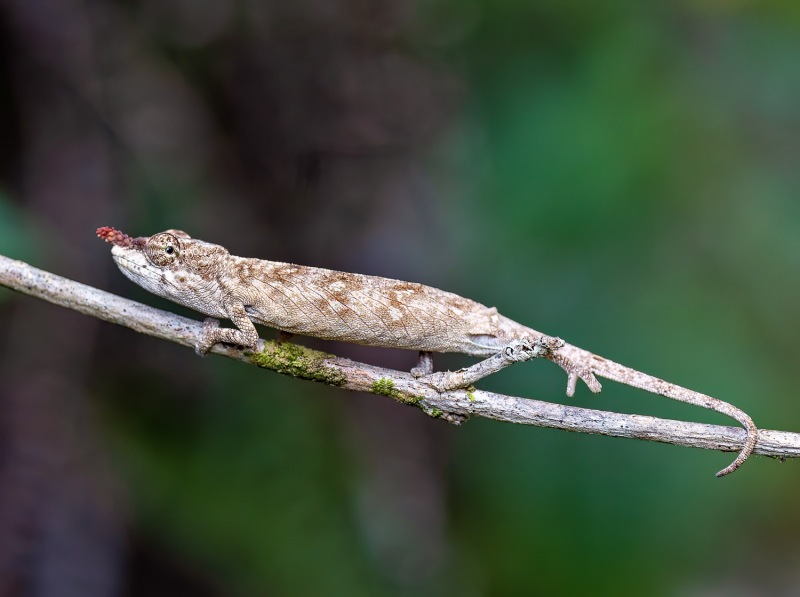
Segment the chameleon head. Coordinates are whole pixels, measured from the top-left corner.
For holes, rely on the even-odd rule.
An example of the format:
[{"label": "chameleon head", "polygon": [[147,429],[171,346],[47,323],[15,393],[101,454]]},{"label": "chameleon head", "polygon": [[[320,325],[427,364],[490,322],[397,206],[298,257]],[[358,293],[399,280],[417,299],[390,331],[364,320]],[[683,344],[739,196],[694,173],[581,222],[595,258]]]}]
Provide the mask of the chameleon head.
[{"label": "chameleon head", "polygon": [[112,257],[123,274],[135,283],[153,293],[184,304],[212,285],[224,259],[229,253],[221,246],[193,239],[185,232],[178,230],[168,230],[149,237],[133,238],[113,228],[103,227],[97,230],[97,236],[112,244]]}]

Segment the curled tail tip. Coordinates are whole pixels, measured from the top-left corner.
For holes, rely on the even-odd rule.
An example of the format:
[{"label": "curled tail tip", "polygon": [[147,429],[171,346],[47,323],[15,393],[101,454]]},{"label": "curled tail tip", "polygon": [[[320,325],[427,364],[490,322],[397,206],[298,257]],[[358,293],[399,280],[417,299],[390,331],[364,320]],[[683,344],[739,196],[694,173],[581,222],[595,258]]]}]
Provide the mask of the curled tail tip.
[{"label": "curled tail tip", "polygon": [[737,460],[730,464],[730,465],[719,471],[715,475],[715,477],[720,478],[729,474],[733,472],[739,468],[744,461],[744,459],[740,460],[738,457]]},{"label": "curled tail tip", "polygon": [[746,461],[750,454],[751,450],[748,451],[745,447],[742,451],[732,463],[715,474],[715,477],[720,478],[730,474],[740,468],[742,464]]},{"label": "curled tail tip", "polygon": [[752,448],[745,447],[739,454],[735,460],[729,465],[716,473],[714,477],[720,478],[730,474],[740,468],[743,463],[747,460],[752,452]]},{"label": "curled tail tip", "polygon": [[715,475],[718,479],[737,470],[749,457],[753,452],[756,446],[757,441],[758,431],[754,423],[749,418],[745,425],[746,439],[745,444],[733,462],[729,465],[716,473]]}]

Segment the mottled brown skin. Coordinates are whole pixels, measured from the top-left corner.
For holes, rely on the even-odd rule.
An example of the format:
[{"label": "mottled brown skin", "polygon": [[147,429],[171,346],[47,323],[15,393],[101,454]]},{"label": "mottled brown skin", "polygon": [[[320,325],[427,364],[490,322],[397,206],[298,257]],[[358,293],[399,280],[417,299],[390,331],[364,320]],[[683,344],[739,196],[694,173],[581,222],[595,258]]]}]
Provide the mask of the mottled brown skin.
[{"label": "mottled brown skin", "polygon": [[[134,238],[110,227],[98,228],[97,235],[113,245],[112,256],[125,276],[151,292],[214,317],[230,319],[237,328],[218,328],[215,321],[207,326],[196,350],[203,355],[219,342],[255,349],[259,336],[253,322],[290,333],[368,345],[431,352],[454,352],[480,357],[492,357],[514,340],[526,339],[535,343],[543,334],[498,314],[497,309],[445,291],[420,284],[385,278],[230,255],[224,247],[194,239],[182,231],[170,230],[147,237]],[[736,461],[718,473],[719,477],[738,468],[755,448],[758,431],[748,415],[722,400],[689,390],[616,363],[567,343],[546,356],[569,373],[568,394],[573,393],[575,380],[581,378],[593,392],[601,391],[595,375],[723,413],[741,422],[747,431],[747,440]]]},{"label": "mottled brown skin", "polygon": [[542,335],[498,314],[497,310],[448,292],[420,284],[379,277],[235,256],[220,246],[193,239],[181,231],[170,230],[147,238],[133,239],[113,229],[100,229],[99,236],[113,243],[112,256],[124,275],[154,293],[211,316],[230,319],[238,329],[212,329],[200,348],[203,353],[219,341],[253,348],[259,338],[253,322],[290,333],[368,345],[434,352],[457,352],[480,357],[495,355],[510,339]]}]

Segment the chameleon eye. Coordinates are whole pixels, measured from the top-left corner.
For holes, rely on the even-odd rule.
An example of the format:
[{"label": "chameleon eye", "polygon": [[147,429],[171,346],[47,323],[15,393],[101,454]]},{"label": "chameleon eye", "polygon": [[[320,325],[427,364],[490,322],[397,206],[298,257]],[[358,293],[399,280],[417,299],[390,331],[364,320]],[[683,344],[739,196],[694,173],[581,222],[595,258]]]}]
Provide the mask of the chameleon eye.
[{"label": "chameleon eye", "polygon": [[148,241],[145,247],[145,254],[150,262],[159,267],[164,267],[171,264],[178,257],[179,251],[179,241],[176,237],[169,233],[161,233],[151,237]]}]

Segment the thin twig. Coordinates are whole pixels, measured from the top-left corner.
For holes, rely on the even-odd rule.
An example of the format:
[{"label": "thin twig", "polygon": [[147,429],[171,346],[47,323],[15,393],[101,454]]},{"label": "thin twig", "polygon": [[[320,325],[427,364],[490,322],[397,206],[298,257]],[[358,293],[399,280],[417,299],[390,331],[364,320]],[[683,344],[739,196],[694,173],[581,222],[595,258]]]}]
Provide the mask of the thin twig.
[{"label": "thin twig", "polygon": [[[646,416],[616,413],[563,405],[475,390],[438,391],[409,373],[374,366],[327,354],[289,343],[261,340],[258,353],[246,352],[224,345],[214,345],[211,352],[293,376],[334,385],[350,390],[371,392],[387,396],[404,403],[416,405],[432,416],[460,415],[465,417],[476,416],[514,423],[610,436],[640,439],[690,447],[734,452],[739,450],[746,436],[742,428],[677,421]],[[193,348],[202,334],[203,323],[147,306],[33,267],[23,262],[0,256],[0,285],[100,319],[121,325],[140,332]],[[761,429],[754,453],[783,459],[800,457],[800,434]]]}]

